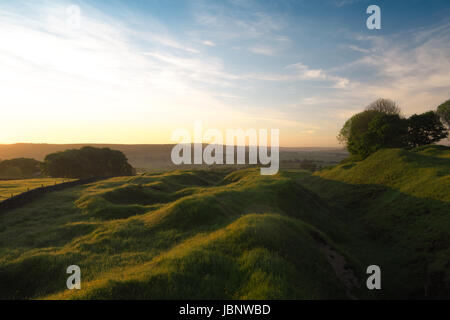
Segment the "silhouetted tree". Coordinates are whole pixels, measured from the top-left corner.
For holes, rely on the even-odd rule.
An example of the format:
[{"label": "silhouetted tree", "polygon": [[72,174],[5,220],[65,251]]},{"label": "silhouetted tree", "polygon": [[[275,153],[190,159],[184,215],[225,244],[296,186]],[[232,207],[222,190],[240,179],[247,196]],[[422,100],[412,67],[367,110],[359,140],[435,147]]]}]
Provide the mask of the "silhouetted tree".
[{"label": "silhouetted tree", "polygon": [[440,120],[448,120],[449,116],[450,103],[448,101],[439,107],[437,112],[431,111],[418,115],[415,114],[408,119],[404,119],[401,115],[401,110],[393,101],[385,99],[378,99],[367,107],[366,110],[353,116],[345,123],[338,136],[338,140],[345,145],[351,154],[358,157],[363,158],[382,148],[403,147],[415,147],[434,143],[448,137],[448,130]]},{"label": "silhouetted tree", "polygon": [[415,147],[430,144],[441,140],[448,137],[448,131],[445,127],[441,121],[439,115],[433,111],[429,111],[419,115],[415,114],[408,119],[408,127],[407,142],[410,147]]},{"label": "silhouetted tree", "polygon": [[43,164],[44,172],[53,177],[76,178],[103,177],[124,176],[133,175],[134,170],[128,162],[126,157],[122,152],[105,148],[84,147],[78,150],[72,149],[47,155]]},{"label": "silhouetted tree", "polygon": [[41,174],[41,162],[34,159],[24,158],[18,158],[16,159],[5,160],[0,162],[0,177],[13,179],[20,178],[31,178]]}]

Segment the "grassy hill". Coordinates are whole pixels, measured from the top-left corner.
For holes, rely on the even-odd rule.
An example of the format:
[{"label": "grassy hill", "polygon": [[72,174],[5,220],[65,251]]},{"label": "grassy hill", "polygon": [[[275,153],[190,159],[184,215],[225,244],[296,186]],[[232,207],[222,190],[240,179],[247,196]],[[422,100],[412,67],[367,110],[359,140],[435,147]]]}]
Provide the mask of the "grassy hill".
[{"label": "grassy hill", "polygon": [[[1,298],[192,298],[321,298],[346,297],[346,286],[338,279],[320,248],[327,246],[339,252],[339,248],[326,234],[344,238],[335,230],[341,228],[339,221],[333,219],[329,207],[313,194],[282,174],[276,177],[262,177],[256,169],[235,172],[181,171],[158,174],[148,174],[131,178],[116,178],[47,195],[38,201],[0,217],[0,268]],[[76,292],[65,290],[66,268],[73,263],[79,265],[83,273],[83,290]]]},{"label": "grassy hill", "polygon": [[[275,176],[261,176],[258,169],[200,171],[187,170],[145,174],[134,177],[119,177],[48,194],[30,204],[0,216],[0,298],[98,299],[103,298],[186,299],[308,299],[449,297],[449,211],[450,148],[433,146],[414,151],[382,150],[362,162],[348,163],[312,174],[298,170],[284,171]],[[371,264],[381,265],[383,290],[376,292],[365,290],[366,267]],[[73,264],[80,265],[82,272],[82,290],[71,291],[66,289],[66,268]]]},{"label": "grassy hill", "polygon": [[[328,170],[323,170],[313,175],[302,175],[298,178],[305,187],[320,195],[322,199],[332,204],[335,212],[339,212],[339,218],[355,231],[355,236],[360,239],[359,252],[352,250],[362,258],[367,255],[366,261],[376,259],[384,263],[388,280],[394,282],[392,286],[404,297],[413,296],[450,297],[450,148],[443,146],[428,146],[409,151],[398,149],[382,150],[372,155],[364,161],[345,163]],[[374,243],[386,248],[376,256],[372,253],[380,251],[370,246]]]}]

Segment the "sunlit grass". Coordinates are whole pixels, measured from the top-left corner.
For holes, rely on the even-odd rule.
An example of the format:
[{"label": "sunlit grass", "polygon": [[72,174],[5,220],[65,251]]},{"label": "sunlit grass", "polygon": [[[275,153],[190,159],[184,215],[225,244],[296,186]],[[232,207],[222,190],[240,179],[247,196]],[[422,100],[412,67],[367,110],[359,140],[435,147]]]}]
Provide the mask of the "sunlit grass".
[{"label": "sunlit grass", "polygon": [[30,190],[44,186],[49,186],[65,182],[72,181],[68,179],[52,178],[39,178],[37,179],[10,180],[0,180],[0,201],[4,200],[11,197]]},{"label": "sunlit grass", "polygon": [[[347,260],[346,268],[353,270],[361,285],[353,294],[360,298],[421,297],[425,283],[429,283],[429,292],[439,296],[445,289],[449,257],[449,175],[448,148],[429,147],[418,151],[382,150],[362,162],[348,163],[313,174],[298,170],[283,171],[274,176],[261,176],[258,169],[205,171],[197,170],[183,170],[150,173],[131,177],[118,177],[47,194],[23,207],[0,216],[0,298],[103,299],[325,299],[347,298],[346,289],[319,248],[325,243]],[[366,265],[381,264],[383,272],[383,293],[364,292]],[[73,264],[80,265],[82,272],[82,291],[66,290],[66,268]]]}]

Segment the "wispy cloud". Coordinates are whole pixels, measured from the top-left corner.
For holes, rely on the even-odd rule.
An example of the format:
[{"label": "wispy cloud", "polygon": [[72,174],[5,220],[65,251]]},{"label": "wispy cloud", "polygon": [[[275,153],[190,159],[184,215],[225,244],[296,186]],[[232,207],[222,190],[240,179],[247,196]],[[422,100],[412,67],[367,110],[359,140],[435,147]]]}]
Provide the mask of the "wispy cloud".
[{"label": "wispy cloud", "polygon": [[[92,140],[109,141],[108,134],[113,134],[108,126],[119,121],[134,121],[135,126],[153,123],[175,125],[180,122],[186,107],[190,109],[189,118],[205,115],[223,106],[214,90],[204,90],[201,85],[196,86],[192,79],[205,83],[223,79],[220,61],[203,57],[204,60],[193,58],[199,54],[190,50],[183,44],[175,41],[169,36],[149,36],[151,32],[137,33],[112,19],[96,16],[96,12],[83,8],[81,29],[69,30],[66,24],[66,6],[48,5],[33,7],[35,19],[4,9],[0,11],[0,70],[0,84],[2,88],[2,126],[6,134],[14,135],[17,129],[6,127],[16,125],[19,120],[24,125],[27,121],[64,123],[66,132],[94,122],[105,129],[102,134],[92,132],[94,126],[90,129]],[[45,136],[45,129],[30,125],[28,130],[35,129],[28,136],[38,140],[40,135]],[[175,57],[176,51],[169,53],[172,49],[181,50],[192,57],[182,59]],[[158,48],[161,53],[150,56],[144,51],[146,47]]]},{"label": "wispy cloud", "polygon": [[[264,55],[273,56],[280,52],[284,46],[290,45],[291,40],[284,32],[287,26],[283,17],[268,13],[258,9],[262,3],[251,1],[230,1],[231,7],[221,3],[206,1],[198,1],[195,10],[195,15],[197,23],[207,28],[201,32],[214,39],[219,39],[223,42],[242,41],[248,42],[243,46],[241,42],[238,47],[259,55]],[[263,41],[264,45],[259,44]]]},{"label": "wispy cloud", "polygon": [[[307,3],[286,1],[281,3],[246,0],[232,0],[221,2],[198,0],[189,2],[191,17],[184,13],[181,23],[171,23],[172,7],[157,18],[149,8],[145,14],[135,8],[128,10],[127,3],[118,1],[100,11],[101,2],[79,2],[82,11],[81,29],[67,27],[67,8],[69,1],[34,1],[20,0],[20,4],[1,2],[0,7],[0,83],[2,94],[2,141],[17,141],[15,126],[19,122],[23,128],[22,135],[45,141],[63,131],[65,137],[95,137],[95,141],[137,142],[136,137],[157,137],[159,142],[170,141],[170,128],[205,118],[211,126],[280,127],[293,136],[315,136],[321,144],[335,144],[335,134],[346,118],[378,97],[391,98],[399,102],[406,114],[425,111],[450,97],[450,25],[448,21],[411,30],[405,29],[376,37],[367,32],[345,31],[336,33],[327,43],[316,41],[329,36],[329,30],[320,27],[328,22],[321,15],[306,18],[288,16],[302,10],[275,10],[281,6],[303,8],[313,6],[314,2]],[[328,0],[327,5],[340,5],[339,13],[352,8],[353,0]],[[317,25],[313,18],[321,19],[321,26]],[[158,134],[149,134],[154,127]],[[119,134],[117,128],[126,128]]]},{"label": "wispy cloud", "polygon": [[[408,113],[419,112],[432,108],[450,96],[450,45],[450,23],[442,23],[437,26],[424,30],[417,30],[406,33],[401,33],[388,37],[358,37],[361,46],[368,46],[368,50],[359,50],[365,54],[360,58],[342,68],[342,69],[353,70],[364,68],[373,74],[364,82],[360,82],[355,92],[362,93],[372,96],[383,96],[395,98],[405,107]],[[409,41],[402,40],[407,38]]]},{"label": "wispy cloud", "polygon": [[294,83],[300,81],[304,81],[323,82],[331,84],[331,87],[339,89],[340,88],[346,88],[350,84],[350,80],[346,78],[333,75],[322,69],[315,69],[311,68],[300,62],[287,66],[278,73],[270,73],[248,74],[243,77],[253,79],[274,82],[290,82]]},{"label": "wispy cloud", "polygon": [[212,47],[216,45],[215,44],[213,41],[208,40],[204,40],[203,42],[202,40],[202,44],[204,44],[204,45]]},{"label": "wispy cloud", "polygon": [[[30,5],[31,16],[3,6],[0,12],[0,85],[2,89],[2,141],[17,141],[15,135],[17,123],[24,127],[22,134],[29,137],[26,141],[50,141],[63,142],[71,136],[77,137],[78,141],[117,142],[138,142],[145,143],[170,141],[170,129],[198,119],[207,119],[211,126],[249,124],[249,115],[244,110],[255,110],[239,93],[226,89],[239,86],[240,81],[251,81],[249,77],[228,72],[221,58],[204,54],[199,47],[191,46],[196,40],[180,41],[162,26],[134,20],[133,26],[147,23],[147,28],[132,27],[88,6],[82,6],[82,18],[79,30],[67,27],[67,6],[46,1],[45,5]],[[269,110],[260,110],[259,114],[278,123],[286,122]],[[215,45],[215,38],[202,44],[211,47]],[[118,138],[118,127],[129,128]],[[148,135],[141,134],[136,141],[136,133],[140,130]],[[159,134],[151,133],[159,128]],[[61,132],[56,137],[55,130]],[[166,131],[161,133],[162,125]]]},{"label": "wispy cloud", "polygon": [[275,56],[277,52],[277,51],[274,47],[264,46],[254,46],[256,47],[251,47],[249,50],[254,53],[268,56]]}]

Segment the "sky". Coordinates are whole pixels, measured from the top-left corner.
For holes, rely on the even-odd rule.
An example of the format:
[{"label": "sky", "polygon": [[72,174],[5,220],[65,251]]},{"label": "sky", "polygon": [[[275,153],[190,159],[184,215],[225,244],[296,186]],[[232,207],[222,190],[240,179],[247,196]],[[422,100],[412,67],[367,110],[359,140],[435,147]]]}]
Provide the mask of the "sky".
[{"label": "sky", "polygon": [[[337,134],[345,121],[377,98],[390,98],[399,104],[406,116],[431,110],[450,98],[450,2],[446,0],[391,0],[387,1],[343,0],[173,0],[43,1],[0,1],[0,143],[114,143],[137,144],[171,143],[172,132],[180,128],[192,131],[195,121],[202,121],[204,129],[280,129],[280,146],[297,147],[338,147]],[[366,27],[367,7],[374,4],[381,8],[381,30],[370,30]]]}]

